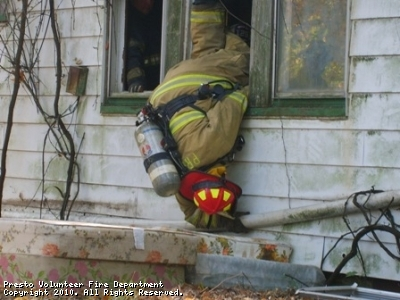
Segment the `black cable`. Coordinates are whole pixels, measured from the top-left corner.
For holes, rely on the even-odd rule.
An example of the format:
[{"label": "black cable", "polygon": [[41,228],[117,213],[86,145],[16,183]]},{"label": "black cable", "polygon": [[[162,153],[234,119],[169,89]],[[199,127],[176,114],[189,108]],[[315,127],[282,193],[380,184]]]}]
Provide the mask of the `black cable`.
[{"label": "black cable", "polygon": [[[375,230],[391,233],[395,237],[396,243],[399,252],[400,254],[400,236],[399,225],[394,222],[393,216],[390,210],[390,207],[394,200],[394,197],[387,207],[381,210],[381,214],[376,222],[372,223],[371,218],[371,211],[364,206],[369,200],[372,194],[384,192],[381,190],[375,190],[373,186],[372,189],[355,193],[348,197],[345,203],[345,207],[347,206],[347,202],[352,198],[353,203],[361,212],[366,220],[368,225],[354,230],[351,229],[350,224],[345,215],[343,215],[343,219],[350,232],[343,235],[338,239],[334,245],[322,259],[322,265],[325,260],[332,252],[343,238],[352,233],[353,239],[351,250],[342,260],[326,283],[328,285],[332,283],[339,274],[342,269],[354,256],[359,255],[365,276],[367,275],[366,272],[365,263],[362,257],[358,244],[359,240],[365,235],[372,232],[374,239],[383,250],[392,258],[400,261],[400,257],[391,252],[378,237]],[[358,201],[358,197],[359,195],[368,196],[362,206]],[[384,217],[389,221],[390,225],[381,225],[377,223]]]}]

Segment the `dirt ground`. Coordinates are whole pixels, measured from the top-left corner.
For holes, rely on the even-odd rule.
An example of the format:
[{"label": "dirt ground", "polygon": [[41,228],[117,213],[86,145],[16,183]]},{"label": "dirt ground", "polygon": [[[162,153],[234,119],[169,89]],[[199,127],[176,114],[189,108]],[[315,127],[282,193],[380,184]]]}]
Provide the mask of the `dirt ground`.
[{"label": "dirt ground", "polygon": [[5,296],[4,290],[0,288],[0,300],[81,300],[134,300],[147,299],[154,300],[152,299],[165,300],[215,300],[219,299],[234,300],[254,300],[258,299],[263,300],[309,300],[312,298],[307,298],[296,296],[294,290],[283,291],[279,290],[273,290],[258,292],[240,288],[222,289],[217,287],[213,288],[204,288],[200,286],[196,286],[185,284],[185,285],[177,287],[171,290],[172,292],[177,290],[184,295],[182,296],[138,296],[137,294],[134,296],[83,296],[79,291],[78,296],[57,296],[59,297],[52,296],[52,291],[48,291],[50,295],[48,296],[37,296],[37,297],[29,295],[23,296]]},{"label": "dirt ground", "polygon": [[251,300],[255,299],[270,300],[309,300],[295,295],[295,291],[293,290],[286,291],[274,290],[259,292],[238,288],[227,289],[215,288],[203,288],[198,286],[186,285],[179,288],[180,292],[185,295],[181,297],[156,297],[152,298],[148,297],[147,298],[143,297],[144,298],[139,297],[138,299],[171,299],[176,300],[180,299],[185,300],[215,300],[219,299],[242,300]]}]

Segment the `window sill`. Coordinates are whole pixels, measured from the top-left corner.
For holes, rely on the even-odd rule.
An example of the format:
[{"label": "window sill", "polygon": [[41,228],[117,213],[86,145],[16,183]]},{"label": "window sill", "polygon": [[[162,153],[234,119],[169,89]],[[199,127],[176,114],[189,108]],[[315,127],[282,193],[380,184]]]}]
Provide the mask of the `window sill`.
[{"label": "window sill", "polygon": [[113,95],[105,99],[101,106],[100,112],[104,115],[114,115],[112,114],[118,115],[122,114],[131,115],[137,115],[140,110],[144,107],[147,101],[151,94],[151,92],[145,92],[141,93],[121,93]]},{"label": "window sill", "polygon": [[338,98],[336,99],[276,99],[269,107],[249,107],[245,116],[252,117],[276,117],[280,116],[289,117],[301,117],[308,118],[306,117],[337,118],[342,118],[346,117],[346,102],[345,98]]},{"label": "window sill", "polygon": [[[345,98],[339,98],[335,99],[284,99],[274,100],[272,104],[268,107],[249,107],[244,117],[256,117],[260,118],[265,117],[299,117],[342,118],[346,117],[346,113]],[[129,115],[136,115],[146,103],[151,93],[146,92],[144,93],[123,93],[107,98],[101,106],[101,114],[108,115],[118,115],[122,114]]]}]

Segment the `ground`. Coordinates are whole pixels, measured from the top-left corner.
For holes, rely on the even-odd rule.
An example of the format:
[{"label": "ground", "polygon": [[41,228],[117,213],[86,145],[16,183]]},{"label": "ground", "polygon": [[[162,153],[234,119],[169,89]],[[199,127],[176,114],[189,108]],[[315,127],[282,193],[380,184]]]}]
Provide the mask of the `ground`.
[{"label": "ground", "polygon": [[236,300],[254,300],[258,299],[263,300],[308,300],[311,298],[304,298],[295,295],[295,291],[291,290],[285,291],[273,290],[258,292],[240,288],[222,289],[217,287],[213,288],[202,288],[204,287],[185,284],[185,285],[177,287],[171,290],[179,289],[183,296],[158,296],[160,297],[152,296],[123,296],[119,297],[109,296],[96,296],[86,297],[66,296],[60,297],[42,296],[36,297],[32,296],[18,297],[4,296],[4,290],[0,289],[0,299],[3,300],[79,300],[127,300],[154,299],[165,300],[169,299],[174,300],[215,300],[219,299]]},{"label": "ground", "polygon": [[[215,300],[219,299],[242,300],[263,299],[268,300],[308,300],[305,298],[299,297],[295,295],[295,291],[293,290],[286,291],[274,290],[259,292],[243,289],[241,288],[223,289],[217,287],[215,288],[204,288],[197,286],[189,285],[185,285],[180,287],[180,291],[185,295],[182,297],[154,297],[154,299],[171,299],[175,300],[179,299],[186,300]],[[138,299],[152,299],[148,297],[147,298],[143,297]]]}]

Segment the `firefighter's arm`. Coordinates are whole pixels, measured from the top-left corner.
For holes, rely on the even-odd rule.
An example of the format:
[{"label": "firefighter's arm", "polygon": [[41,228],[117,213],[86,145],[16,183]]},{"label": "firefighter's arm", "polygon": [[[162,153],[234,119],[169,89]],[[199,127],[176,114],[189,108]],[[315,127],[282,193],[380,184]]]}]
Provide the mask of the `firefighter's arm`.
[{"label": "firefighter's arm", "polygon": [[145,84],[145,73],[143,69],[143,65],[144,63],[143,58],[144,44],[133,38],[130,37],[128,50],[127,55],[127,76],[128,92],[143,92]]}]

